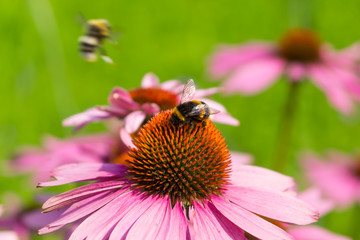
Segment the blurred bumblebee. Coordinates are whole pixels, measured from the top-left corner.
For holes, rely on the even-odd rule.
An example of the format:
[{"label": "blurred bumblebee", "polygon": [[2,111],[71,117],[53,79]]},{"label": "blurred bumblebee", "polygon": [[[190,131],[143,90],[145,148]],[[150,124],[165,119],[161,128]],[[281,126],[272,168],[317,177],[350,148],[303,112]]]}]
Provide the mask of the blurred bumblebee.
[{"label": "blurred bumblebee", "polygon": [[79,38],[80,48],[79,48],[81,56],[88,62],[95,62],[97,59],[97,55],[96,51],[99,51],[103,60],[108,63],[113,63],[112,58],[108,57],[103,47],[103,43],[105,39],[110,39],[111,31],[111,27],[108,21],[104,19],[96,19],[87,21],[82,16],[82,21],[84,22],[86,33],[85,35]]},{"label": "blurred bumblebee", "polygon": [[184,87],[180,103],[177,107],[175,107],[170,119],[170,122],[175,126],[181,126],[187,123],[192,127],[194,123],[200,123],[204,126],[206,125],[206,121],[203,121],[210,117],[210,115],[214,114],[219,113],[219,111],[211,108],[204,102],[196,100],[191,100],[195,93],[196,88],[193,80],[191,79],[187,81]]}]

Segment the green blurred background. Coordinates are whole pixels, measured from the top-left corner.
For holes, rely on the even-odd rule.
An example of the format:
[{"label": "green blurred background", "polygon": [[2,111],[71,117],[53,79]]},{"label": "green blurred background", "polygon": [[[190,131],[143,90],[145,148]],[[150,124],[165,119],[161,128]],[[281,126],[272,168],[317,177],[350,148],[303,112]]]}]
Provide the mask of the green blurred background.
[{"label": "green blurred background", "polygon": [[[218,43],[240,43],[255,39],[275,41],[290,27],[301,25],[310,27],[317,31],[323,39],[338,48],[345,47],[360,39],[360,4],[358,0],[297,0],[256,0],[248,1],[230,0],[118,1],[114,0],[94,1],[11,0],[2,2],[0,11],[1,49],[0,67],[1,71],[0,92],[1,109],[0,114],[0,155],[2,170],[0,193],[16,192],[25,202],[31,200],[34,190],[26,177],[11,177],[5,163],[20,145],[40,145],[42,136],[47,133],[60,137],[71,136],[71,129],[62,128],[61,122],[64,118],[98,104],[107,104],[107,96],[114,86],[133,88],[139,86],[142,76],[148,72],[154,72],[163,81],[176,78],[185,80],[190,77],[195,79],[198,88],[217,86],[218,82],[209,82],[205,69],[206,59]],[[351,153],[359,147],[360,123],[359,114],[346,119],[329,106],[324,94],[308,82],[304,82],[301,89],[290,152],[291,163],[285,173],[301,179],[296,157],[303,151],[310,150],[320,153],[328,149],[336,149]],[[281,114],[288,89],[284,81],[279,81],[267,91],[253,97],[231,96],[216,96],[215,99],[223,103],[231,114],[241,120],[241,126],[237,128],[218,124],[231,149],[250,153],[255,156],[255,164],[270,168]],[[121,35],[118,45],[106,44],[105,48],[117,66],[110,66],[101,60],[92,64],[85,62],[78,54],[78,37],[83,34],[82,27],[75,19],[80,12],[88,19],[106,18]],[[320,224],[338,233],[348,235],[353,234],[354,208],[333,213],[320,220]],[[101,131],[105,129],[102,124],[93,124],[83,129],[79,134]],[[37,239],[54,239],[50,236],[42,236]]]}]

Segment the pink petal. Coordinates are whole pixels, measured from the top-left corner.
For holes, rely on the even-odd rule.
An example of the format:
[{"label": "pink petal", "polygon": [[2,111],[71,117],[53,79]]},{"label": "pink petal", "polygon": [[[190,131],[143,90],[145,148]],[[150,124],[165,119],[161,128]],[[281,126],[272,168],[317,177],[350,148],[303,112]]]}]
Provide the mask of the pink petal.
[{"label": "pink petal", "polygon": [[339,79],[336,77],[335,72],[328,67],[323,65],[315,65],[315,64],[310,67],[310,75],[314,83],[322,90],[323,90],[329,100],[334,107],[340,111],[345,114],[351,114],[354,110],[354,106],[350,95],[344,88],[344,86],[339,83]]},{"label": "pink petal", "polygon": [[216,122],[233,126],[239,126],[240,124],[239,120],[238,120],[230,115],[230,114],[222,112],[219,113],[214,115],[211,115],[211,120],[215,122]]},{"label": "pink petal", "polygon": [[134,111],[126,116],[124,120],[124,126],[127,132],[129,133],[133,133],[137,131],[140,127],[144,121],[146,117],[146,114],[142,111]]},{"label": "pink petal", "polygon": [[167,237],[163,238],[166,239],[179,240],[188,239],[186,238],[187,230],[187,221],[183,212],[181,205],[177,202],[173,209],[170,209],[171,213],[170,220],[168,225]]},{"label": "pink petal", "polygon": [[235,186],[250,187],[259,187],[275,191],[286,192],[289,194],[296,195],[295,189],[296,187],[293,178],[283,175],[274,171],[259,167],[243,165],[241,166],[238,165],[236,171],[232,171],[231,181]]},{"label": "pink petal", "polygon": [[320,189],[315,187],[312,187],[304,191],[300,194],[299,193],[299,198],[312,206],[314,206],[319,212],[320,216],[323,216],[334,208],[334,203],[333,201],[329,199],[325,199],[322,195]]},{"label": "pink petal", "polygon": [[180,81],[176,80],[169,80],[165,82],[160,85],[161,89],[170,91],[176,94],[180,93],[181,92],[182,92],[183,85]]},{"label": "pink petal", "polygon": [[260,239],[273,240],[283,240],[294,239],[283,230],[260,217],[242,208],[235,204],[229,202],[219,197],[213,197],[212,200],[213,204],[209,203],[210,210],[216,208],[222,214],[232,222],[245,231],[256,237]]},{"label": "pink petal", "polygon": [[351,238],[333,233],[320,227],[316,226],[306,226],[302,227],[297,227],[286,231],[290,234],[297,240],[351,240]]},{"label": "pink petal", "polygon": [[52,211],[64,207],[88,197],[108,190],[115,189],[121,189],[124,181],[105,181],[103,182],[98,182],[79,187],[60,194],[52,197],[44,203],[42,207],[43,207],[44,211]]},{"label": "pink petal", "polygon": [[120,130],[120,137],[125,146],[127,146],[129,148],[135,148],[137,147],[133,144],[131,135],[126,131],[127,130],[123,128],[121,129]]},{"label": "pink petal", "polygon": [[211,75],[215,78],[220,78],[222,77],[234,69],[248,62],[268,56],[272,55],[275,50],[273,46],[269,44],[265,43],[257,42],[259,43],[250,43],[239,46],[220,46],[216,52],[210,57],[208,66],[208,70]]},{"label": "pink petal", "polygon": [[160,198],[155,201],[151,207],[138,218],[129,231],[125,239],[133,240],[142,239],[154,240],[159,239],[165,239],[164,236],[158,236],[158,232],[163,228],[168,229],[169,226],[163,224],[164,218],[171,215],[170,201],[166,198]]},{"label": "pink petal", "polygon": [[159,80],[157,76],[155,74],[151,73],[147,73],[147,75],[146,73],[142,80],[141,86],[142,88],[146,88],[157,87],[159,84]]},{"label": "pink petal", "polygon": [[[87,198],[74,203],[69,207],[62,212],[55,221],[53,221],[44,228],[39,230],[39,234],[42,234],[54,231],[54,227],[63,226],[69,223],[75,222],[76,221],[96,211],[103,206],[110,202],[115,198],[122,194],[124,191],[122,189],[116,192],[112,191],[106,191]],[[51,213],[47,213],[45,214],[41,214],[46,216]]]},{"label": "pink petal", "polygon": [[[214,239],[212,240],[222,239],[227,240],[225,239],[233,240],[237,239],[238,240],[246,240],[244,233],[241,228],[236,226],[225,218],[223,217],[217,219],[213,213],[208,209],[206,208],[206,204],[203,208],[199,203],[195,202],[194,205],[194,219],[193,217],[194,225],[194,232],[192,238],[202,240],[207,240]],[[220,223],[218,219],[223,221]],[[217,216],[221,216],[219,213]]]},{"label": "pink petal", "polygon": [[132,99],[130,94],[124,89],[117,87],[115,87],[110,94],[108,98],[108,101],[112,107],[115,107],[120,109],[129,110],[136,110],[139,108],[139,104]]},{"label": "pink petal", "polygon": [[0,239],[3,240],[19,240],[19,236],[13,231],[0,231]]},{"label": "pink petal", "polygon": [[283,193],[264,189],[257,187],[246,187],[228,186],[226,193],[230,201],[235,203],[247,210],[256,213],[256,214],[280,221],[294,224],[303,225],[315,222],[318,218],[318,214],[315,209],[297,198]]},{"label": "pink petal", "polygon": [[230,152],[231,156],[232,171],[237,171],[238,168],[240,167],[240,168],[244,165],[248,165],[252,163],[253,161],[253,156],[250,154],[243,153],[239,152],[232,151]]},{"label": "pink petal", "polygon": [[219,92],[219,88],[217,87],[212,87],[214,88],[204,89],[197,89],[194,96],[194,99],[208,97],[213,95]]},{"label": "pink petal", "polygon": [[226,93],[235,93],[237,92],[249,95],[258,93],[262,91],[267,88],[274,83],[284,70],[285,65],[284,61],[278,58],[272,57],[274,58],[263,58],[244,64],[232,73],[228,80],[224,83],[223,88]]},{"label": "pink petal", "polygon": [[141,106],[141,107],[146,114],[151,115],[155,115],[155,114],[160,112],[160,108],[157,104],[153,103],[146,103]]},{"label": "pink petal", "polygon": [[[137,220],[140,217],[150,208],[152,207],[152,204],[154,204],[156,200],[154,198],[150,197],[143,199],[142,200],[140,196],[136,198],[135,198],[130,202],[127,203],[126,207],[123,211],[121,220],[117,223],[112,232],[110,236],[109,240],[116,240],[125,238],[129,230]],[[138,239],[140,238],[136,238],[134,239]]]},{"label": "pink petal", "polygon": [[100,121],[107,118],[113,117],[114,116],[110,113],[105,111],[100,110],[97,108],[91,108],[81,113],[79,113],[63,120],[62,125],[65,126],[76,126],[76,130],[80,129],[90,122],[95,122]]},{"label": "pink petal", "polygon": [[[106,235],[108,230],[113,229],[118,221],[123,215],[124,210],[128,207],[131,207],[131,205],[126,206],[134,199],[132,194],[129,192],[119,196],[110,202],[109,202],[101,208],[85,219],[75,230],[72,234],[69,240],[73,240],[92,239],[97,235]],[[105,239],[100,237],[97,240]]]},{"label": "pink petal", "polygon": [[298,81],[304,78],[307,71],[306,67],[304,64],[298,63],[289,63],[287,67],[286,66],[286,71],[289,78],[293,81]]},{"label": "pink petal", "polygon": [[123,176],[127,169],[124,165],[115,164],[91,163],[73,163],[75,164],[70,164],[59,167],[53,171],[52,176],[58,180],[40,183],[39,182],[39,187],[60,185],[72,182],[89,181],[104,177]]}]

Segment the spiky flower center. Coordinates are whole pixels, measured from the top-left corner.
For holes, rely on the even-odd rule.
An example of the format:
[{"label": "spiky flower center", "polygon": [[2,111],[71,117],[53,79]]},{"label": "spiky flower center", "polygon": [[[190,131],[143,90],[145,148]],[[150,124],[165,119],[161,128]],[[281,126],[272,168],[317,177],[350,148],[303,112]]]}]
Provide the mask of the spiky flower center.
[{"label": "spiky flower center", "polygon": [[313,31],[307,29],[297,28],[289,31],[284,35],[280,41],[279,51],[281,56],[290,61],[307,62],[313,62],[319,60],[319,53],[321,45],[321,42],[319,38]]},{"label": "spiky flower center", "polygon": [[141,88],[130,90],[129,92],[133,100],[141,104],[148,103],[155,103],[159,106],[161,110],[166,110],[171,109],[177,106],[178,104],[178,99],[177,95],[169,91],[164,90],[160,88],[157,88],[154,87],[150,88]]},{"label": "spiky flower center", "polygon": [[133,140],[134,144],[136,148],[130,150],[129,154],[131,158],[128,163],[129,169],[128,173],[132,183],[133,188],[137,189],[150,195],[165,196],[169,196],[173,205],[178,201],[186,207],[191,206],[194,200],[208,199],[210,195],[221,195],[228,181],[230,169],[230,155],[224,139],[214,125],[210,120],[206,120],[206,126],[200,123],[195,124],[191,127],[187,124],[180,126],[173,126],[170,122],[170,117],[174,110],[169,110],[158,114],[147,123],[138,133]]}]

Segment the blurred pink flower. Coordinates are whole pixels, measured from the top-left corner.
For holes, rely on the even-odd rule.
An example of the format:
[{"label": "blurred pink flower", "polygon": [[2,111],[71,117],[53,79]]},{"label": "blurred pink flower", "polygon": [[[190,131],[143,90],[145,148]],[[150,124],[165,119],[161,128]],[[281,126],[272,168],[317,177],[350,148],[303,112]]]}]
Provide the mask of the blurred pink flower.
[{"label": "blurred pink flower", "polygon": [[291,30],[286,33],[279,43],[253,42],[238,46],[222,46],[210,57],[208,69],[209,73],[215,78],[227,78],[223,85],[223,90],[228,93],[241,93],[251,95],[262,91],[270,86],[284,73],[290,80],[294,82],[307,78],[325,93],[330,103],[338,110],[345,114],[351,114],[354,110],[354,101],[360,101],[360,81],[355,71],[355,65],[358,58],[360,50],[358,44],[339,52],[334,51],[331,46],[322,43],[316,34],[309,30],[297,28]]},{"label": "blurred pink flower", "polygon": [[[348,237],[336,234],[325,229],[321,227],[313,225],[305,226],[298,226],[285,224],[284,227],[289,234],[293,236],[295,240],[352,240]],[[324,199],[319,189],[314,187],[312,187],[299,195],[299,198],[312,206],[316,207],[319,212],[320,216],[321,217],[333,209],[334,205],[333,201],[328,199]]]},{"label": "blurred pink flower", "polygon": [[323,194],[339,206],[346,207],[354,203],[360,203],[360,162],[359,157],[347,155],[337,152],[329,152],[324,159],[320,157],[310,154],[303,157],[302,162],[306,174],[311,183],[319,188]]},{"label": "blurred pink flower", "polygon": [[169,121],[172,111],[166,111],[156,115],[145,125],[140,130],[133,140],[135,148],[130,149],[127,165],[97,163],[80,163],[59,167],[53,173],[54,181],[40,183],[40,187],[60,185],[75,182],[95,181],[94,182],[50,198],[43,206],[44,212],[61,211],[60,218],[38,231],[42,234],[51,232],[78,220],[82,221],[72,234],[69,240],[94,239],[148,239],[245,239],[244,231],[258,238],[270,240],[293,239],[290,235],[264,218],[302,225],[311,223],[317,220],[318,216],[317,212],[295,196],[293,178],[262,168],[242,164],[248,161],[249,156],[234,154],[234,159],[231,158],[224,139],[211,121],[207,120],[205,126],[197,124],[193,127],[174,127]]},{"label": "blurred pink flower", "polygon": [[[79,129],[91,122],[102,121],[111,118],[116,118],[120,119],[120,131],[121,139],[127,144],[131,146],[131,134],[135,133],[139,128],[143,124],[151,117],[162,110],[172,109],[179,104],[184,85],[180,81],[174,80],[170,80],[160,84],[157,76],[151,73],[147,73],[142,80],[141,87],[128,91],[122,88],[116,87],[113,89],[108,98],[109,106],[99,106],[92,108],[63,120],[63,126],[74,126]],[[224,106],[217,102],[205,98],[218,92],[217,88],[203,89],[197,90],[194,97],[198,100],[206,102],[209,106],[221,111],[217,114],[212,116],[212,120],[218,122],[235,126],[239,125],[239,121],[228,114]]]},{"label": "blurred pink flower", "polygon": [[110,161],[113,153],[115,153],[115,149],[119,147],[116,143],[115,138],[109,135],[103,134],[99,134],[95,135],[91,135],[62,140],[48,135],[44,140],[44,148],[23,148],[17,155],[12,164],[15,168],[16,171],[24,173],[31,172],[34,174],[34,181],[37,183],[41,181],[47,181],[51,175],[51,171],[57,167],[65,164],[74,163],[101,163]]}]

